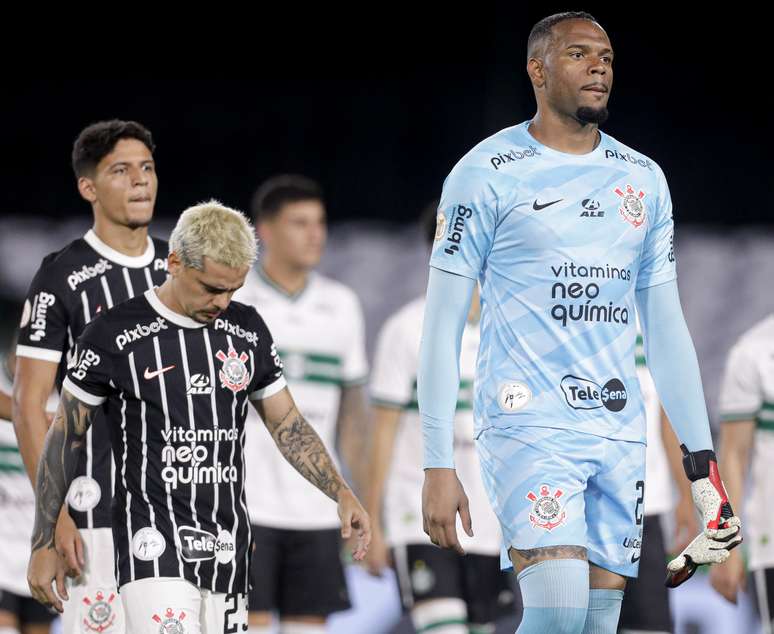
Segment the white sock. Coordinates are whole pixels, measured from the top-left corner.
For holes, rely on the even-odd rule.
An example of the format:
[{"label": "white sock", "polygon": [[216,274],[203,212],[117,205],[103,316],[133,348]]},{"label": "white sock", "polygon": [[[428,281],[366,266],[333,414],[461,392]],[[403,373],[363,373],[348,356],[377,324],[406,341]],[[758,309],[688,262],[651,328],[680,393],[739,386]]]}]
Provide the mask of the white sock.
[{"label": "white sock", "polygon": [[298,622],[281,622],[281,628],[280,630],[281,634],[326,634],[326,628],[325,624],[302,623]]},{"label": "white sock", "polygon": [[414,627],[417,632],[429,631],[433,634],[468,634],[466,602],[458,598],[444,598],[442,599],[433,599],[422,602],[411,609],[411,616]]}]

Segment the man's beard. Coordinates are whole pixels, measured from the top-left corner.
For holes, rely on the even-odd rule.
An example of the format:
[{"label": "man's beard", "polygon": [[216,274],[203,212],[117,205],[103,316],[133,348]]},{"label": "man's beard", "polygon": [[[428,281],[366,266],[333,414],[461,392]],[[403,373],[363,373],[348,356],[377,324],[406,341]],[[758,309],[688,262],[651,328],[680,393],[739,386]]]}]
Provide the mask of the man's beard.
[{"label": "man's beard", "polygon": [[133,220],[128,222],[125,226],[129,229],[133,231],[137,229],[146,227],[150,225],[152,218],[148,218],[147,220],[141,220],[137,221]]},{"label": "man's beard", "polygon": [[578,121],[584,124],[592,124],[601,125],[607,121],[609,113],[606,107],[598,108],[586,107],[581,107],[576,110],[575,117]]}]

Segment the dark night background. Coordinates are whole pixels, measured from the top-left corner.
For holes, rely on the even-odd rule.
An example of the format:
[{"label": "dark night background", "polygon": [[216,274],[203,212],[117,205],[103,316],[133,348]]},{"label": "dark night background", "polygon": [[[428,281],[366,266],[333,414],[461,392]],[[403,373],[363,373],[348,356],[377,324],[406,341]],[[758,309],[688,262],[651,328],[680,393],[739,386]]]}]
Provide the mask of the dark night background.
[{"label": "dark night background", "polygon": [[[0,193],[0,214],[32,214],[52,218],[89,213],[77,194],[68,161],[72,141],[82,126],[105,117],[133,118],[146,124],[155,134],[160,185],[157,213],[171,221],[187,205],[211,197],[246,210],[253,190],[263,178],[280,171],[302,172],[320,180],[326,189],[331,222],[373,218],[402,223],[415,217],[422,205],[439,194],[445,174],[470,147],[493,132],[533,116],[534,101],[525,70],[526,37],[534,21],[567,5],[529,3],[506,11],[501,8],[458,16],[466,28],[444,28],[405,21],[400,31],[372,32],[379,19],[368,20],[368,28],[325,32],[326,48],[308,42],[267,55],[258,52],[227,69],[244,72],[242,79],[222,79],[213,60],[201,65],[199,79],[149,79],[121,61],[110,72],[89,74],[106,78],[11,81],[0,109],[6,124],[3,147],[6,161]],[[606,5],[591,3],[586,6],[606,28],[616,54],[609,120],[602,129],[662,165],[671,187],[677,222],[733,225],[771,222],[772,183],[768,147],[771,137],[770,54],[763,19],[745,11],[698,11],[683,15],[641,3]],[[263,51],[274,46],[262,38]]]}]

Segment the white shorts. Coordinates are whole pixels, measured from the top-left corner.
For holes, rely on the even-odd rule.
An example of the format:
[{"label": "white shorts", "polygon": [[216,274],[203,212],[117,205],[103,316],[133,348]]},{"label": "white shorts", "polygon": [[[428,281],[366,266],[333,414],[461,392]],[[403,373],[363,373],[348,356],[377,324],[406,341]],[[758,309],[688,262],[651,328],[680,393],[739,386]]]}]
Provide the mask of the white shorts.
[{"label": "white shorts", "polygon": [[112,528],[99,528],[97,529],[79,529],[84,548],[85,564],[82,575],[77,579],[68,579],[67,589],[70,599],[64,603],[64,613],[62,617],[62,634],[125,634],[124,611],[118,594],[115,576],[115,557],[113,545]]},{"label": "white shorts", "polygon": [[127,619],[127,634],[241,634],[247,630],[247,594],[216,593],[196,587],[186,579],[163,577],[159,578],[148,578],[128,583],[122,586],[120,593]]}]

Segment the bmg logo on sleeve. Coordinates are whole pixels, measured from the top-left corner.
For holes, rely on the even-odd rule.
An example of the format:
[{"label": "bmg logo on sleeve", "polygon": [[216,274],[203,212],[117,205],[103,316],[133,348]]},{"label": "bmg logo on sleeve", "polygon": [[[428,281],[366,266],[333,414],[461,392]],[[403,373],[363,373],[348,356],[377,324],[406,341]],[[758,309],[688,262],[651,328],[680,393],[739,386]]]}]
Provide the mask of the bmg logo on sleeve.
[{"label": "bmg logo on sleeve", "polygon": [[451,244],[446,246],[444,250],[447,254],[452,255],[459,251],[459,247],[464,233],[466,220],[471,218],[473,214],[472,209],[459,204],[454,211],[453,215],[449,222],[449,229],[446,241]]},{"label": "bmg logo on sleeve", "polygon": [[619,412],[625,407],[627,400],[627,389],[621,380],[613,377],[602,386],[591,380],[570,375],[566,375],[561,382],[561,388],[570,407],[579,410],[590,410],[604,408],[613,412]]},{"label": "bmg logo on sleeve", "polygon": [[88,348],[80,351],[80,354],[74,360],[71,367],[75,368],[72,373],[72,377],[79,380],[83,380],[90,369],[100,363],[100,356]]}]

